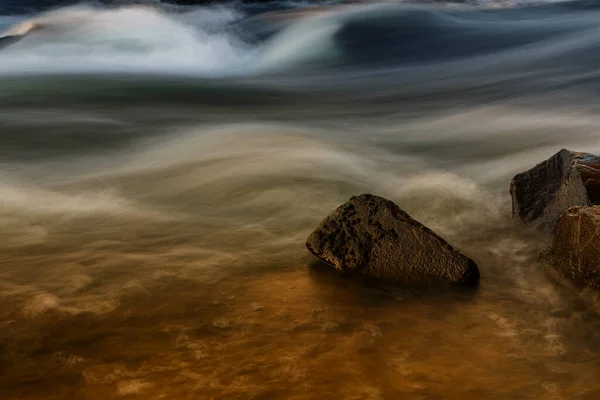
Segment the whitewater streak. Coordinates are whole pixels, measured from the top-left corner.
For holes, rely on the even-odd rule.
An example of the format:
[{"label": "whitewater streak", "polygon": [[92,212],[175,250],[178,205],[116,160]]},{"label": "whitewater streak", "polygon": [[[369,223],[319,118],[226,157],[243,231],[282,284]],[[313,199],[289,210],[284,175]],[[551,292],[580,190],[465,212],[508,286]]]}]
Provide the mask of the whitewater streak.
[{"label": "whitewater streak", "polygon": [[[20,23],[5,32],[5,36],[22,35],[21,40],[0,51],[0,74],[15,74],[28,73],[35,74],[81,72],[110,72],[139,73],[157,72],[203,75],[208,76],[239,72],[253,53],[253,47],[228,30],[228,24],[244,16],[233,8],[219,7],[192,11],[193,15],[173,15],[154,7],[136,6],[117,8],[95,8],[88,6],[76,6],[54,11]],[[185,21],[193,17],[194,26]]]},{"label": "whitewater streak", "polygon": [[261,43],[250,33],[235,27],[233,23],[245,17],[243,10],[234,6],[216,6],[175,13],[157,7],[139,6],[111,8],[84,6],[75,6],[46,13],[38,17],[21,21],[0,32],[0,39],[13,41],[0,52],[0,75],[63,73],[154,73],[188,75],[210,77],[244,75],[284,69],[291,65],[305,64],[312,61],[324,62],[329,57],[335,57],[334,35],[341,25],[326,18],[307,19],[293,24],[265,43]]},{"label": "whitewater streak", "polygon": [[[592,17],[578,13],[568,5],[522,8],[517,18],[511,9],[492,12],[473,7],[464,9],[426,7],[415,5],[374,4],[338,7],[316,7],[296,14],[285,9],[269,13],[259,13],[251,7],[233,4],[186,8],[138,5],[117,7],[81,5],[63,8],[33,17],[13,17],[0,25],[4,39],[0,41],[0,75],[91,73],[161,74],[203,77],[238,77],[313,69],[326,70],[343,66],[343,72],[367,66],[371,72],[417,66],[433,68],[423,76],[463,74],[466,70],[491,77],[514,72],[521,65],[530,64],[534,73],[551,58],[556,68],[570,68],[573,60],[595,49],[600,30]],[[403,75],[424,72],[405,68]]]}]

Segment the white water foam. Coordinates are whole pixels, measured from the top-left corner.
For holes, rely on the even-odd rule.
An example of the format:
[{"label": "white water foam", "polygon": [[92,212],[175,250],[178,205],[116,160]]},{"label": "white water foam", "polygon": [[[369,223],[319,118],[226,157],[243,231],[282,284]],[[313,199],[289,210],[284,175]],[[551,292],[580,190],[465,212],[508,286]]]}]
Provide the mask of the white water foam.
[{"label": "white water foam", "polygon": [[227,30],[227,24],[239,18],[241,14],[232,8],[219,7],[203,9],[185,17],[181,15],[171,15],[153,7],[136,6],[107,9],[78,6],[60,9],[21,23],[8,30],[4,35],[25,35],[21,40],[0,52],[0,75],[85,72],[178,73],[209,75],[219,75],[239,72],[253,53],[253,47],[246,43],[238,36]]},{"label": "white water foam", "polygon": [[292,65],[304,64],[318,60],[320,63],[335,59],[339,55],[334,40],[334,36],[343,26],[342,19],[333,18],[328,14],[311,17],[298,22],[285,29],[268,42],[263,50],[261,59],[258,61],[257,68],[262,71],[285,69]]},{"label": "white water foam", "polygon": [[315,62],[328,62],[337,55],[334,40],[335,33],[341,28],[343,21],[329,14],[313,16],[290,24],[263,44],[247,40],[252,35],[232,28],[234,22],[245,16],[234,6],[218,6],[196,8],[184,13],[171,14],[157,7],[131,6],[110,9],[84,6],[68,7],[9,25],[4,25],[0,37],[22,37],[19,41],[8,46],[0,51],[0,75],[75,73],[156,73],[212,77],[256,74],[285,70]]}]

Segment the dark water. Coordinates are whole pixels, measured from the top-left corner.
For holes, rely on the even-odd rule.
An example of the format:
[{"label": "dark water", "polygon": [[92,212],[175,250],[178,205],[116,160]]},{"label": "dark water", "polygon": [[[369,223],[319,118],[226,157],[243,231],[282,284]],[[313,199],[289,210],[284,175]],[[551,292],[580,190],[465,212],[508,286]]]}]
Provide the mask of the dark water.
[{"label": "dark water", "polygon": [[[478,4],[326,3],[231,4],[194,7],[154,4],[81,4],[40,12],[38,6],[0,2],[0,29],[7,37],[0,42],[0,399],[402,399],[597,399],[600,395],[600,320],[594,295],[575,291],[536,261],[549,239],[514,227],[510,219],[509,178],[561,149],[600,152],[598,96],[600,57],[600,2],[506,3],[492,1]],[[322,217],[351,196],[365,191],[386,196],[479,262],[482,285],[475,291],[420,290],[363,284],[314,267],[303,241]]]}]

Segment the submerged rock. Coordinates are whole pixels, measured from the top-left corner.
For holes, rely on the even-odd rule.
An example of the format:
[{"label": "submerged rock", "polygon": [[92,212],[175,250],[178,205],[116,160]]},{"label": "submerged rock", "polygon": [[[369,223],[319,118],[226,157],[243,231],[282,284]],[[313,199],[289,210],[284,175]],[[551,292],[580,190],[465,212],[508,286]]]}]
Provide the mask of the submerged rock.
[{"label": "submerged rock", "polygon": [[569,208],[575,206],[584,206],[600,203],[600,158],[594,155],[562,149],[558,153],[527,171],[516,175],[511,182],[510,191],[512,199],[513,217],[524,223],[537,223],[548,230],[554,227],[558,218]]},{"label": "submerged rock", "polygon": [[551,246],[542,255],[543,259],[566,277],[570,279],[580,288],[588,287],[600,290],[600,205],[591,207],[573,207],[566,211],[559,219],[556,225],[555,234]]},{"label": "submerged rock", "polygon": [[439,283],[472,284],[479,280],[479,271],[474,261],[466,257],[429,229],[411,217],[390,200],[369,194],[364,194],[352,198],[323,220],[307,240],[306,246],[314,256],[340,270],[355,271],[368,276],[395,282],[416,283]]}]

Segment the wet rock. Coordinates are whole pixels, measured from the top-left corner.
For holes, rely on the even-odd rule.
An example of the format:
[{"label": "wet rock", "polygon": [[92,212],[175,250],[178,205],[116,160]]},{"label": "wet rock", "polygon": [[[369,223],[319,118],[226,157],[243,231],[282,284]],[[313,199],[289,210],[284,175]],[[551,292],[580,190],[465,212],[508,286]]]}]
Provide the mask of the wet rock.
[{"label": "wet rock", "polygon": [[306,245],[309,251],[316,257],[340,270],[353,271],[372,277],[400,283],[438,283],[473,284],[479,280],[479,271],[474,261],[466,257],[429,229],[412,218],[391,201],[381,197],[368,194],[364,194],[352,198],[323,220],[308,238]]},{"label": "wet rock", "polygon": [[511,182],[510,191],[512,199],[513,217],[524,223],[537,223],[542,228],[548,230],[552,229],[563,212],[574,206],[585,206],[593,204],[600,204],[600,157],[587,153],[583,153],[562,149],[558,153],[527,171],[515,176]]},{"label": "wet rock", "polygon": [[600,205],[591,207],[573,207],[566,211],[559,219],[556,225],[555,234],[551,245],[542,255],[543,259],[567,278],[571,280],[580,288],[587,288],[600,289]]}]

